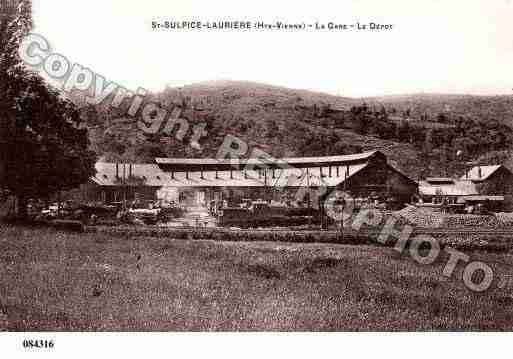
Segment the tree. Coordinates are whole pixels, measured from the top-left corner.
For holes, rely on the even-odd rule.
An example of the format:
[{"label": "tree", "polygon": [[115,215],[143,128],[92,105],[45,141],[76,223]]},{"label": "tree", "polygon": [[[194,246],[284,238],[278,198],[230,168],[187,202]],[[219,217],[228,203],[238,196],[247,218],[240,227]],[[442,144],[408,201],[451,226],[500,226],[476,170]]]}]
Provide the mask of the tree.
[{"label": "tree", "polygon": [[402,120],[398,126],[397,129],[397,139],[401,142],[410,142],[411,144],[411,127],[408,122],[409,121],[403,120]]},{"label": "tree", "polygon": [[508,150],[504,150],[500,151],[495,151],[487,152],[486,154],[479,156],[476,162],[485,165],[498,165],[502,164],[508,166],[509,166],[512,158],[512,153]]},{"label": "tree", "polygon": [[90,150],[87,129],[81,127],[81,116],[75,105],[46,83],[38,74],[27,69],[18,54],[19,46],[32,27],[31,4],[30,0],[21,0],[16,15],[0,36],[6,45],[0,54],[0,143],[0,184],[18,199],[18,215],[24,219],[27,214],[26,208],[27,200],[31,198],[47,198],[58,191],[72,189],[87,181],[94,173],[95,154]]},{"label": "tree", "polygon": [[439,113],[437,116],[436,121],[440,123],[447,123],[448,119],[446,115],[443,113]]}]

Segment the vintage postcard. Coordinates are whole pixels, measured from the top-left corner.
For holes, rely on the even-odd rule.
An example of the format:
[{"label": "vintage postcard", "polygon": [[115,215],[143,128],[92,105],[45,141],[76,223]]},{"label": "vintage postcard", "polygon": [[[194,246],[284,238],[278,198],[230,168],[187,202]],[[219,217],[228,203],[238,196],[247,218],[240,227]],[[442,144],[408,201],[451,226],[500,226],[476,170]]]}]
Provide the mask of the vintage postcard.
[{"label": "vintage postcard", "polygon": [[[0,0],[0,331],[14,336],[18,352],[55,352],[67,341],[56,333],[97,334],[96,341],[106,333],[184,333],[194,348],[193,333],[231,333],[233,342],[239,333],[347,333],[346,341],[357,332],[443,333],[512,331],[513,327],[513,65],[513,1],[435,0],[257,1],[208,0],[87,1]],[[119,340],[138,340],[135,334]]]}]

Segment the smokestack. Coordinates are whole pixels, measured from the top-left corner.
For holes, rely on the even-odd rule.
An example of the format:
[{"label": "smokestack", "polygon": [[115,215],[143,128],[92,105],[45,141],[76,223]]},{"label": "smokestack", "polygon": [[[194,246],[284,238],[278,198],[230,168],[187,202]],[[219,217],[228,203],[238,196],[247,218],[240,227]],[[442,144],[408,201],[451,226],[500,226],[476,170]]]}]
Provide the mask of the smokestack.
[{"label": "smokestack", "polygon": [[478,168],[478,178],[481,179],[482,175],[482,170],[480,165]]},{"label": "smokestack", "polygon": [[119,179],[119,164],[120,163],[116,162],[116,179]]}]

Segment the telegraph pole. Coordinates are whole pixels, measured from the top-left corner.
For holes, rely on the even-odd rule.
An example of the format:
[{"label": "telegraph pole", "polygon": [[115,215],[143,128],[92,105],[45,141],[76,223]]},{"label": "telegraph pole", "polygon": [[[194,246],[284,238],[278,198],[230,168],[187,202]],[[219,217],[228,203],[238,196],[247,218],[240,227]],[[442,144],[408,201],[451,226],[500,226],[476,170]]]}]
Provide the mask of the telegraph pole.
[{"label": "telegraph pole", "polygon": [[[340,220],[341,224],[341,236],[342,242],[344,239],[344,219],[343,212],[345,209],[346,204],[345,201],[345,197],[343,200],[342,215]],[[348,165],[344,174],[343,191],[343,192],[345,196],[347,185],[347,183],[349,167]]]},{"label": "telegraph pole", "polygon": [[307,185],[308,203],[308,212],[309,224],[308,222],[309,228],[310,228],[312,224],[311,222],[312,222],[310,214],[312,214],[311,207],[311,197],[310,182],[310,178],[309,169],[307,166],[306,173]]},{"label": "telegraph pole", "polygon": [[126,184],[126,163],[123,163],[123,179],[122,183],[123,189],[123,209],[126,210],[127,208],[126,204],[127,196],[126,189],[127,191]]}]

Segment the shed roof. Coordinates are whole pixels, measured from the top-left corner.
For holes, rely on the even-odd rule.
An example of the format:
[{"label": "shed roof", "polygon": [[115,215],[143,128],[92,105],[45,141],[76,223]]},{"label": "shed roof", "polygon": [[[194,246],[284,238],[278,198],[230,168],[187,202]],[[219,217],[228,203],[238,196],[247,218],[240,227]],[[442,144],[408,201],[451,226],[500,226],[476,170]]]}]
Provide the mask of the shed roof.
[{"label": "shed roof", "polygon": [[[118,174],[116,171],[116,163],[97,162],[95,166],[97,173],[92,179],[96,184],[103,186],[117,186],[122,184],[121,182],[124,177],[127,178],[128,183],[140,182],[148,186],[164,186],[166,182],[166,173],[160,169],[156,164],[132,164],[132,178],[129,178],[130,164],[118,164]],[[122,174],[124,170],[125,175]]]},{"label": "shed roof", "polygon": [[464,196],[477,195],[478,193],[476,186],[472,181],[463,181],[459,180],[449,184],[441,183],[436,184],[425,181],[419,181],[419,192],[421,195],[432,196],[444,195],[447,196]]},{"label": "shed roof", "polygon": [[464,200],[467,201],[477,201],[475,202],[484,201],[504,201],[506,197],[502,196],[492,195],[479,195],[477,196],[468,196],[464,197]]}]

